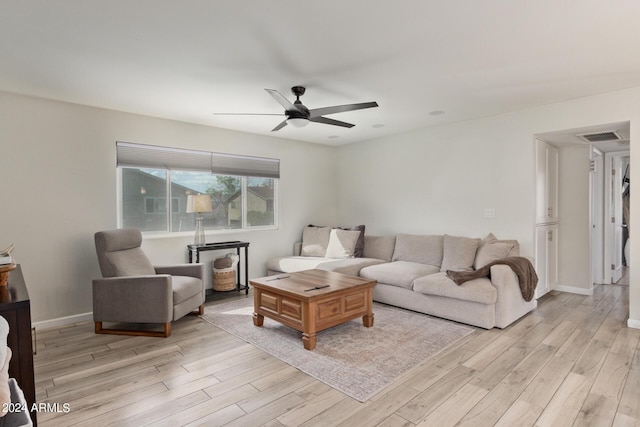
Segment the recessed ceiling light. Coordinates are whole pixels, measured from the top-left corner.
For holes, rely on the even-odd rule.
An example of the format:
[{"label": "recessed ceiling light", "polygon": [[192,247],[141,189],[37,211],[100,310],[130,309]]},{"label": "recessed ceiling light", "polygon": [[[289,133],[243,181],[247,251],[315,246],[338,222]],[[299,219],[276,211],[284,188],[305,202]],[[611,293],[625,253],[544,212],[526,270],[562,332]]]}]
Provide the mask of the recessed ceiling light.
[{"label": "recessed ceiling light", "polygon": [[384,124],[375,124],[371,126],[374,128],[381,128],[385,126]]},{"label": "recessed ceiling light", "polygon": [[445,114],[445,111],[439,110],[435,110],[428,113],[430,114],[428,115],[437,116]]}]

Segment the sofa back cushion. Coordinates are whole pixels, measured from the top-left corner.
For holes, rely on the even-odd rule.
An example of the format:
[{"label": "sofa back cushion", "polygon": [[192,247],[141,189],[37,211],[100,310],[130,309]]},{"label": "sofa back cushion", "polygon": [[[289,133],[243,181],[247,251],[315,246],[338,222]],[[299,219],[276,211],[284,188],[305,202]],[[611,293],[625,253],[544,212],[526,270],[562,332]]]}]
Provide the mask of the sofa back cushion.
[{"label": "sofa back cushion", "polygon": [[397,234],[396,241],[392,261],[404,261],[415,262],[439,267],[442,265],[444,246],[444,235],[421,235]]},{"label": "sofa back cushion", "polygon": [[459,271],[469,271],[473,270],[473,265],[480,242],[480,238],[473,238],[456,236],[444,235],[443,258],[441,268],[442,273],[448,270]]},{"label": "sofa back cushion", "polygon": [[364,239],[364,249],[363,254],[364,258],[371,258],[380,259],[388,262],[392,260],[396,240],[396,236],[381,236],[365,235]]}]

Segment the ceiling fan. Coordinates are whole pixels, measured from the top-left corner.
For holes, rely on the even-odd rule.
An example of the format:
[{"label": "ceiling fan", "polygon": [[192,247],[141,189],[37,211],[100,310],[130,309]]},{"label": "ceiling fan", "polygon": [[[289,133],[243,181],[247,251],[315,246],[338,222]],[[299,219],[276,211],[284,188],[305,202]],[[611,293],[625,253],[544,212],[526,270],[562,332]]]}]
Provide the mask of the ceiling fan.
[{"label": "ceiling fan", "polygon": [[[350,104],[313,109],[309,109],[300,101],[300,97],[305,93],[306,88],[302,86],[293,86],[291,89],[292,93],[296,96],[296,100],[292,103],[276,90],[270,89],[265,89],[285,110],[284,115],[287,118],[271,130],[276,132],[289,124],[296,127],[304,127],[310,122],[320,123],[350,128],[356,125],[349,123],[325,117],[324,115],[369,108],[378,107],[377,102],[370,102],[354,104]],[[216,115],[281,115],[283,114],[237,113],[213,113]]]}]

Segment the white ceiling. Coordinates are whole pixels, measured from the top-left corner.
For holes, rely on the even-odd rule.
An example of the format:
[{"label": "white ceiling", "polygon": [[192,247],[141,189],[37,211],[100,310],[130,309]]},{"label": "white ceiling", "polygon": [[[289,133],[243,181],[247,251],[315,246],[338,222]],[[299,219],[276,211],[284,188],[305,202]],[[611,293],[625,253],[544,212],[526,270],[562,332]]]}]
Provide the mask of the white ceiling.
[{"label": "white ceiling", "polygon": [[[636,0],[448,0],[407,0],[399,1],[363,0],[286,1],[282,0],[0,0],[0,90],[292,139],[337,145],[454,121],[460,121],[640,85],[640,3]],[[313,123],[299,130],[289,126],[275,133],[269,131],[283,119],[273,116],[214,116],[212,112],[282,113],[282,108],[263,89],[276,89],[292,100],[289,87],[302,84],[308,88],[302,100],[308,108],[377,100],[379,108],[337,114],[329,117],[357,124],[349,129]],[[447,112],[441,115],[428,114],[440,110]]]}]

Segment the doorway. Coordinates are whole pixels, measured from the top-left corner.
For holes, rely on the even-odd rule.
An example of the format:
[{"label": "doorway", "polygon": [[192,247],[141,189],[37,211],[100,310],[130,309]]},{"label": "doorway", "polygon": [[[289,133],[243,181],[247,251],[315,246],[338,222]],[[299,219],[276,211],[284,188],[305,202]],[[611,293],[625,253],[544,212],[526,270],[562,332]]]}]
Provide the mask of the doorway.
[{"label": "doorway", "polygon": [[[623,276],[627,267],[624,263],[624,248],[629,225],[623,214],[624,210],[623,195],[623,180],[629,159],[630,122],[619,122],[538,134],[534,136],[560,148],[559,196],[560,200],[560,226],[563,231],[560,235],[559,263],[560,267],[557,290],[588,294],[593,293],[593,284],[611,284]],[[630,183],[625,187],[630,188]]]}]

